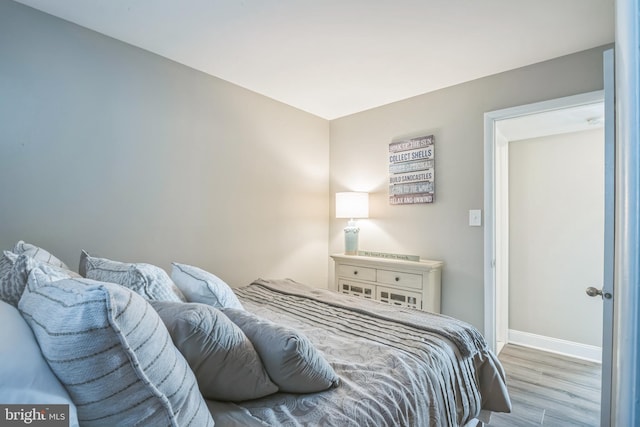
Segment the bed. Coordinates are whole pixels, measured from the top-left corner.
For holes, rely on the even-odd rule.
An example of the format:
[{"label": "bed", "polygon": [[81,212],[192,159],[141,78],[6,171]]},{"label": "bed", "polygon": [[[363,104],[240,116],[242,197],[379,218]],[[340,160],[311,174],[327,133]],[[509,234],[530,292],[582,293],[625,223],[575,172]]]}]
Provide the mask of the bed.
[{"label": "bed", "polygon": [[[70,426],[134,425],[251,426],[470,426],[489,421],[492,412],[510,412],[511,407],[503,369],[479,332],[467,323],[446,316],[381,303],[308,286],[289,279],[275,280],[257,279],[246,287],[232,288],[212,274],[193,266],[175,263],[170,277],[161,268],[148,264],[129,264],[81,253],[79,275],[44,249],[20,241],[12,251],[4,251],[0,260],[0,360],[0,404],[63,405]],[[284,346],[269,333],[283,330]],[[262,375],[263,384],[245,382],[253,375]],[[233,336],[238,339],[233,348],[221,345]],[[288,348],[295,337],[298,346],[292,354]],[[172,322],[188,317],[188,325]]]},{"label": "bed", "polygon": [[340,378],[340,386],[319,393],[298,395],[278,393],[264,398],[238,404],[207,401],[217,425],[352,426],[462,426],[477,419],[487,422],[492,411],[510,412],[510,404],[502,367],[477,330],[465,323],[449,317],[398,307],[324,290],[311,288],[290,280],[257,280],[248,287],[234,289],[245,309],[274,322],[295,328],[303,332],[325,356]]}]

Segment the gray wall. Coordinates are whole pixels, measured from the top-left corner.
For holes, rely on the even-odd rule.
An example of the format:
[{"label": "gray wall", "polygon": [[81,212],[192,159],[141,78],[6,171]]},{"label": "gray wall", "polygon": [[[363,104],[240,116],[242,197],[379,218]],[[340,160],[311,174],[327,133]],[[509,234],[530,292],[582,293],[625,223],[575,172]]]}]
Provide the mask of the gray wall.
[{"label": "gray wall", "polygon": [[588,297],[585,293],[586,286],[600,287],[603,278],[604,252],[604,131],[596,129],[511,142],[509,146],[509,329],[600,347],[602,343],[602,325],[603,305],[601,299]]},{"label": "gray wall", "polygon": [[[483,208],[483,114],[489,111],[602,89],[602,47],[476,80],[335,120],[331,122],[331,195],[337,191],[356,190],[371,192],[370,219],[360,221],[360,248],[374,251],[416,254],[424,258],[444,261],[442,281],[442,312],[468,321],[483,329],[483,227],[468,227],[468,210]],[[422,205],[390,206],[388,202],[388,144],[397,138],[435,134],[436,203]],[[333,252],[343,252],[343,221],[331,216],[329,248]]]},{"label": "gray wall", "polygon": [[[371,220],[361,221],[361,249],[408,253],[444,261],[442,311],[483,327],[483,228],[467,226],[468,210],[483,206],[483,112],[602,88],[601,49],[595,49],[455,86],[329,122],[167,60],[6,0],[0,2],[0,248],[8,248],[18,239],[30,240],[48,248],[70,265],[76,265],[80,249],[117,259],[152,262],[168,269],[172,260],[201,265],[233,284],[244,284],[256,277],[290,277],[322,288],[333,278],[327,254],[342,251],[344,221],[334,219],[333,193],[344,190],[371,190]],[[435,133],[436,137],[436,202],[432,205],[389,207],[387,200],[387,148],[392,139]]]},{"label": "gray wall", "polygon": [[0,249],[8,249],[20,238],[46,247],[71,266],[76,267],[81,249],[118,260],[151,262],[169,270],[171,261],[195,264],[216,273],[233,285],[243,285],[258,277],[289,277],[317,286],[326,287],[327,273],[329,122],[147,52],[7,0],[0,0]]}]

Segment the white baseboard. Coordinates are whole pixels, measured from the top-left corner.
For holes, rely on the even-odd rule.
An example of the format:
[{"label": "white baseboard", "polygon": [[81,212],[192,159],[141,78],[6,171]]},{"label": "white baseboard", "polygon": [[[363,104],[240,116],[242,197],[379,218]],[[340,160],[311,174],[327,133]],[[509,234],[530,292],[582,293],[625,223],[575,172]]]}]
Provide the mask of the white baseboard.
[{"label": "white baseboard", "polygon": [[601,363],[602,359],[602,348],[597,346],[588,345],[534,334],[510,329],[508,331],[508,342],[511,343],[569,356]]}]

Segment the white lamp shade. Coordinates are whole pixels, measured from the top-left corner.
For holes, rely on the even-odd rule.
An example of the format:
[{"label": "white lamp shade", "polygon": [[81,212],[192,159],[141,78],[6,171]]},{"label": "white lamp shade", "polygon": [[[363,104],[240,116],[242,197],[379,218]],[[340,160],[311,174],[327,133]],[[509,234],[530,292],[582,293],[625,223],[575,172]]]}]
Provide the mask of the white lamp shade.
[{"label": "white lamp shade", "polygon": [[336,194],[336,218],[348,218],[352,219],[361,218],[368,218],[369,214],[369,194],[365,192],[340,192]]}]

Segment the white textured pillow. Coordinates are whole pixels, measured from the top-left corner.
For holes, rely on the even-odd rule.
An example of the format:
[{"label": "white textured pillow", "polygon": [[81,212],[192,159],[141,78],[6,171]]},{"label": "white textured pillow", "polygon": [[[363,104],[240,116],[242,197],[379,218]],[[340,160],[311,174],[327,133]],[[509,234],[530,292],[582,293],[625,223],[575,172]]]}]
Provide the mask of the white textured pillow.
[{"label": "white textured pillow", "polygon": [[29,277],[29,283],[19,303],[19,308],[35,335],[44,356],[53,371],[66,388],[77,408],[79,423],[84,426],[122,425],[175,426],[213,426],[213,420],[198,389],[195,377],[184,358],[173,345],[168,331],[153,308],[139,295],[119,285],[84,279],[70,279],[51,282],[36,268]]},{"label": "white textured pillow", "polygon": [[116,283],[126,287],[151,300],[170,301],[185,301],[184,295],[172,281],[164,270],[154,265],[143,263],[126,263],[112,260],[105,258],[93,257],[83,250],[80,257],[79,272],[84,277],[99,281]]},{"label": "white textured pillow", "polygon": [[157,312],[167,327],[175,345],[185,357],[195,374],[201,391],[205,398],[226,401],[241,401],[259,398],[277,392],[278,388],[269,378],[259,356],[251,343],[239,327],[217,309],[208,305],[196,303],[181,303],[161,301],[151,301],[150,303]]},{"label": "white textured pillow", "polygon": [[187,301],[201,303],[220,308],[226,307],[243,309],[242,305],[233,291],[225,282],[213,274],[199,268],[185,264],[173,263],[171,277],[175,283],[185,296]]},{"label": "white textured pillow", "polygon": [[35,245],[19,240],[13,249],[13,252],[18,255],[25,254],[34,258],[39,261],[67,270],[69,270],[66,264],[44,249]]},{"label": "white textured pillow", "polygon": [[38,261],[34,258],[26,254],[16,255],[7,251],[4,251],[2,259],[3,270],[5,265],[9,266],[8,270],[0,279],[0,299],[16,307],[27,284],[28,275],[33,269],[38,268],[52,280],[57,280],[77,276],[76,274],[68,270]]},{"label": "white textured pillow", "polygon": [[64,404],[69,405],[69,426],[78,427],[76,408],[68,393],[50,369],[42,355],[33,333],[17,309],[4,302],[0,301],[0,361],[0,403],[5,404]]},{"label": "white textured pillow", "polygon": [[252,343],[260,356],[270,378],[279,387],[280,391],[294,393],[308,393],[322,391],[339,385],[339,378],[331,366],[309,340],[306,336],[295,330],[259,317],[247,311],[230,308],[226,308],[221,311],[230,318],[235,324],[239,326]]}]

